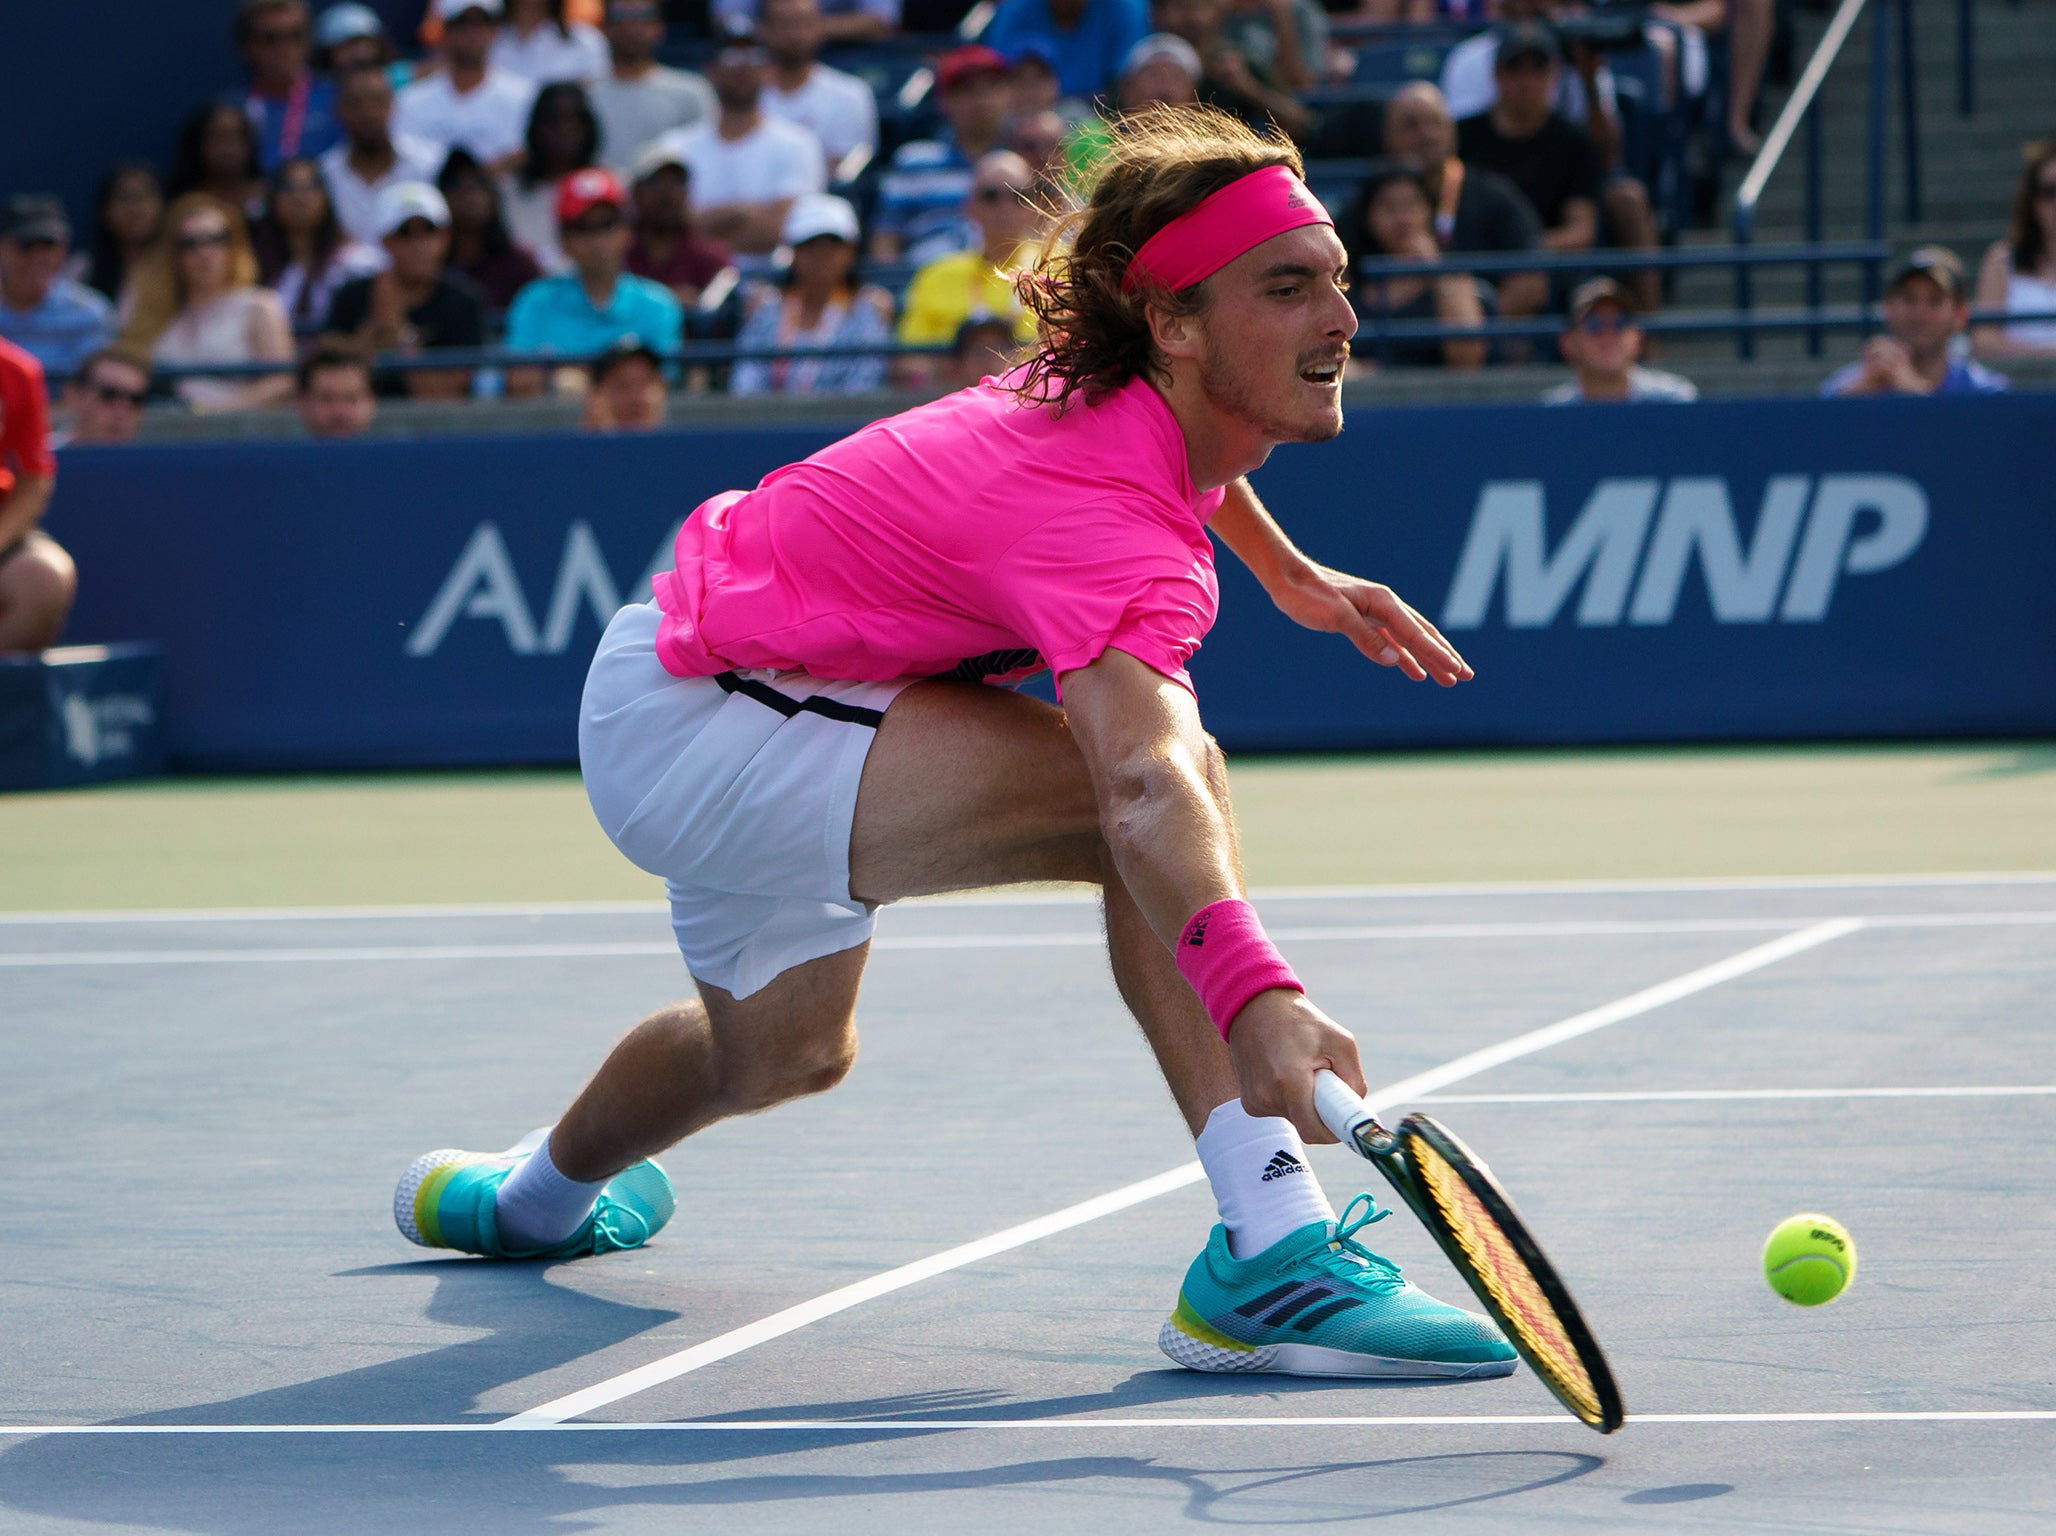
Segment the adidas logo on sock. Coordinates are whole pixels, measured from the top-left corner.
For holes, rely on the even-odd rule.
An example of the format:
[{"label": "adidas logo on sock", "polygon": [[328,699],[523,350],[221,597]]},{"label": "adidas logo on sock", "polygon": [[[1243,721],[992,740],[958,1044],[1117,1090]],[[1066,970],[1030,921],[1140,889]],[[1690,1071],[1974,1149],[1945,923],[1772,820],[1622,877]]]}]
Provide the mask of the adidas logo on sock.
[{"label": "adidas logo on sock", "polygon": [[1264,1183],[1292,1174],[1309,1172],[1305,1165],[1287,1152],[1281,1149],[1273,1157],[1267,1165],[1261,1177]]}]

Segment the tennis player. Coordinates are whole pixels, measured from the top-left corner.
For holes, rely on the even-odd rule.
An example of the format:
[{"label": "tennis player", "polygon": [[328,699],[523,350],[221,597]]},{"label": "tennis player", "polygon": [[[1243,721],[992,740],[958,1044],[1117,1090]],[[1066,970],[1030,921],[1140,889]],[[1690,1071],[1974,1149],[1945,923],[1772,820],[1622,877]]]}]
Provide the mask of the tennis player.
[{"label": "tennis player", "polygon": [[[1126,122],[1089,204],[1021,287],[1039,322],[1040,350],[1016,371],[870,426],[746,490],[714,496],[686,520],[651,604],[623,608],[601,639],[581,704],[580,760],[594,812],[624,855],[666,881],[676,937],[699,993],[631,1030],[553,1128],[504,1154],[434,1151],[414,1162],[395,1191],[397,1224],[414,1242],[496,1257],[569,1258],[641,1245],[673,1214],[672,1188],[648,1157],[717,1121],[834,1087],[852,1067],[856,1000],[878,906],[904,897],[1025,881],[1089,881],[1101,886],[1112,970],[1193,1133],[1221,1215],[1159,1338],[1170,1357],[1196,1370],[1470,1378],[1509,1374],[1516,1356],[1488,1318],[1428,1298],[1356,1236],[1383,1213],[1361,1195],[1339,1221],[1305,1162],[1304,1141],[1330,1141],[1312,1106],[1313,1074],[1328,1067],[1364,1091],[1355,1039],[1311,1002],[1246,901],[1223,757],[1204,729],[1186,665],[1217,615],[1211,530],[1299,623],[1348,636],[1373,661],[1448,686],[1472,674],[1434,628],[1386,588],[1317,565],[1291,545],[1243,480],[1277,444],[1335,437],[1354,313],[1341,286],[1345,252],[1291,149],[1205,108],[1156,108]],[[1060,709],[998,686],[1049,669]]]}]

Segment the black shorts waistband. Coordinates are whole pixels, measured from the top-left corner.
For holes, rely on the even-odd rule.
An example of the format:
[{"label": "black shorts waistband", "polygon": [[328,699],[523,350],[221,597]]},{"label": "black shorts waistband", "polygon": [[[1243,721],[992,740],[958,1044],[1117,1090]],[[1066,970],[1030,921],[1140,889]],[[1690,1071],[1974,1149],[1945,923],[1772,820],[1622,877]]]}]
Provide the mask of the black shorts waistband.
[{"label": "black shorts waistband", "polygon": [[877,729],[884,719],[883,711],[853,705],[820,696],[797,699],[786,696],[763,682],[743,677],[732,671],[714,675],[714,681],[727,693],[740,694],[773,709],[788,719],[808,712],[832,720]]}]

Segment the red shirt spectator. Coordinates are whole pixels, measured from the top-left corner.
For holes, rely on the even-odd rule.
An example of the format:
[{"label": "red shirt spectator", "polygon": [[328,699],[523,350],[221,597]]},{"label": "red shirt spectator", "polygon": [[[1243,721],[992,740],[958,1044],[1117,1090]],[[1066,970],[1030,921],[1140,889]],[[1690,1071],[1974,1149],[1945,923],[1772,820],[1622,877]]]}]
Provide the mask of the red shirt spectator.
[{"label": "red shirt spectator", "polygon": [[69,556],[37,527],[49,500],[56,467],[50,437],[47,395],[42,367],[28,352],[0,339],[0,652],[38,651],[54,642],[64,625],[75,589],[75,571]]}]

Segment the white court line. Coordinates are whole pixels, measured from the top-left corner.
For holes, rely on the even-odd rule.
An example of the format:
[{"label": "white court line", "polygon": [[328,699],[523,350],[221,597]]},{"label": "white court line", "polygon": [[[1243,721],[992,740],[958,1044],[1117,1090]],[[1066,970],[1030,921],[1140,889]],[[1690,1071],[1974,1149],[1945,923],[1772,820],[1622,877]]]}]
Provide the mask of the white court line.
[{"label": "white court line", "polygon": [[[676,957],[675,945],[659,941],[624,942],[106,950],[0,952],[0,970],[205,964],[292,964],[650,957]],[[1269,935],[1280,943],[1486,940],[1782,932],[1834,919],[1794,917],[1417,925],[1275,927]],[[1104,936],[1094,929],[1069,932],[882,936],[873,942],[875,952],[1102,947]],[[2056,925],[2056,910],[2013,911],[1879,915],[1861,919],[1865,927],[1944,928]]]},{"label": "white court line", "polygon": [[[1304,901],[1579,894],[1935,888],[2056,884],[2056,871],[2000,871],[1858,876],[1781,876],[1515,882],[1431,883],[1349,886],[1261,887],[1250,892],[1254,900]],[[94,909],[0,912],[0,926],[359,920],[397,919],[414,920],[630,915],[666,912],[665,902],[653,900],[540,903],[481,903],[233,908]],[[1096,895],[1082,891],[1017,894],[985,891],[916,899],[913,906],[1027,906],[1096,904]]]},{"label": "white court line", "polygon": [[2019,1086],[1946,1086],[1847,1088],[1732,1089],[1433,1095],[1413,1101],[1418,1104],[1511,1105],[1532,1104],[1710,1102],[1853,1099],[1968,1098],[2056,1095],[2056,1085]]},{"label": "white court line", "polygon": [[[420,1423],[196,1425],[0,1425],[0,1438],[63,1436],[315,1436],[504,1433],[510,1430],[572,1434],[606,1433],[873,1434],[883,1432],[1050,1431],[1216,1429],[1278,1428],[1299,1431],[1328,1428],[1572,1426],[1577,1422],[1564,1413],[1547,1414],[1335,1416],[1253,1416],[911,1420],[784,1420]],[[2056,1420],[2056,1409],[1635,1413],[1627,1415],[1628,1426],[2041,1422]]]},{"label": "white court line", "polygon": [[[583,1389],[502,1420],[511,1428],[572,1419],[900,1289],[1201,1181],[1205,1175],[1196,1160],[1158,1175],[988,1237],[867,1278]],[[1415,1098],[1490,1068],[1639,1015],[1853,933],[1863,926],[1862,919],[1842,918],[1821,922],[1597,1008],[1464,1056],[1374,1091],[1371,1101],[1375,1108]]]}]

